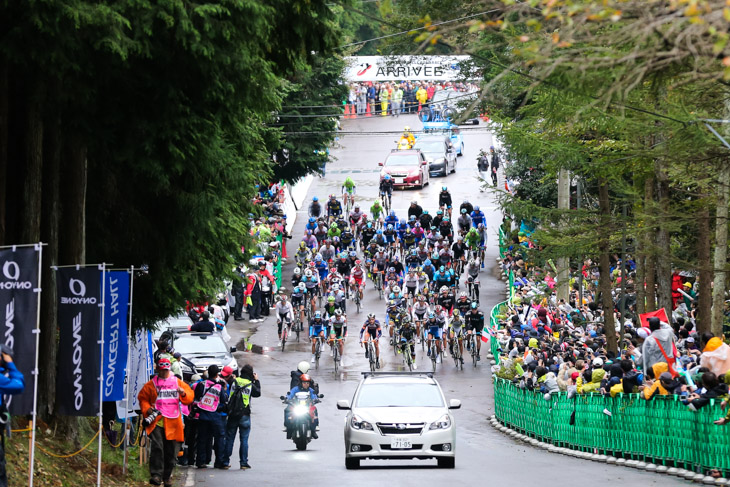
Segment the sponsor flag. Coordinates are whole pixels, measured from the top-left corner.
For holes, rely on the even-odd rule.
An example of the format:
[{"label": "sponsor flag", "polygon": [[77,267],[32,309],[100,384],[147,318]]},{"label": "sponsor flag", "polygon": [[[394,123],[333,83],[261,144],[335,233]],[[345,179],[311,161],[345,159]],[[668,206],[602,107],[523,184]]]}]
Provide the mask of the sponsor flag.
[{"label": "sponsor flag", "polygon": [[[132,412],[140,408],[137,397],[138,393],[154,372],[153,365],[153,354],[151,333],[143,330],[138,330],[132,334],[129,352],[129,367],[127,377],[129,384],[129,395],[128,400],[130,415],[132,417]],[[117,413],[120,419],[124,417],[124,409],[127,403],[126,399],[117,402]]]},{"label": "sponsor flag", "polygon": [[665,308],[661,308],[655,311],[642,314],[638,315],[640,316],[641,326],[644,327],[649,328],[648,319],[652,317],[657,317],[660,321],[665,323],[669,323]]},{"label": "sponsor flag", "polygon": [[57,271],[59,338],[57,386],[57,405],[59,414],[73,416],[96,416],[99,410],[100,360],[101,283],[101,272],[95,268],[62,268]]},{"label": "sponsor flag", "polygon": [[40,247],[30,247],[0,249],[0,340],[14,351],[14,361],[19,371],[23,373],[25,381],[25,389],[23,394],[3,396],[2,403],[7,405],[10,413],[14,415],[31,414],[33,409],[34,385],[33,372],[35,368],[36,340],[34,333],[37,321],[39,292],[38,273]]},{"label": "sponsor flag", "polygon": [[116,401],[124,398],[124,384],[127,362],[128,345],[127,328],[127,322],[129,299],[129,273],[125,271],[107,271],[105,275],[104,339],[103,401]]}]

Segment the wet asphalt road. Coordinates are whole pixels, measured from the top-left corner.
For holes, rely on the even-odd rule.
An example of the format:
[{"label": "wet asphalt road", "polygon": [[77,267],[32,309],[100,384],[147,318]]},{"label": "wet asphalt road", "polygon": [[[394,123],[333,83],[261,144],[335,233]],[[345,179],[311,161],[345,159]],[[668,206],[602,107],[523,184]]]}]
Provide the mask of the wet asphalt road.
[{"label": "wet asphalt road", "polygon": [[[284,353],[277,348],[276,322],[273,316],[262,323],[230,322],[229,331],[236,341],[245,335],[254,346],[254,352],[238,352],[239,364],[251,363],[262,381],[263,396],[252,400],[252,424],[249,458],[252,470],[239,471],[236,444],[229,471],[191,469],[181,472],[184,485],[224,487],[250,481],[260,486],[305,483],[329,487],[378,485],[423,486],[433,481],[447,482],[451,479],[466,482],[501,485],[584,486],[619,482],[625,485],[679,485],[685,483],[674,477],[663,476],[552,454],[516,441],[491,428],[487,420],[493,412],[491,377],[486,349],[482,350],[482,361],[476,368],[467,363],[463,370],[456,370],[450,358],[439,364],[435,376],[442,386],[446,399],[460,399],[463,407],[455,412],[457,433],[456,470],[436,470],[435,461],[363,461],[360,471],[345,470],[343,431],[345,412],[335,409],[338,398],[351,400],[362,372],[369,369],[356,337],[367,313],[373,312],[381,318],[385,310],[384,303],[370,287],[366,292],[361,313],[357,316],[353,306],[348,306],[349,335],[340,372],[335,376],[332,359],[327,352],[322,355],[319,369],[311,372],[325,397],[318,407],[321,425],[320,438],[309,444],[307,451],[298,452],[282,430],[284,409],[278,397],[288,392],[289,374],[301,360],[309,360],[311,355],[309,343],[288,342]],[[481,193],[476,168],[477,152],[493,144],[492,136],[484,125],[475,130],[464,130],[465,155],[458,158],[456,174],[433,179],[423,190],[394,191],[393,206],[399,216],[405,215],[411,200],[415,199],[433,214],[437,210],[438,194],[442,185],[448,185],[456,207],[466,198],[487,214],[489,233],[487,267],[481,274],[481,309],[487,316],[494,304],[504,300],[504,283],[495,277],[497,231],[501,216],[490,189]],[[326,178],[315,178],[304,206],[299,213],[288,248],[292,252],[301,237],[306,220],[306,208],[313,195],[324,199],[330,193],[340,194],[341,183],[349,174],[357,184],[357,199],[367,212],[377,194],[378,164],[395,145],[398,134],[373,136],[346,135],[331,152],[336,160],[327,166]],[[343,129],[348,132],[399,131],[407,124],[417,131],[421,124],[414,115],[395,118],[374,118],[344,122]],[[402,370],[401,361],[386,342],[381,344],[381,371]],[[417,363],[420,371],[431,366],[418,346]],[[292,258],[284,268],[284,285],[288,288],[293,264]]]}]

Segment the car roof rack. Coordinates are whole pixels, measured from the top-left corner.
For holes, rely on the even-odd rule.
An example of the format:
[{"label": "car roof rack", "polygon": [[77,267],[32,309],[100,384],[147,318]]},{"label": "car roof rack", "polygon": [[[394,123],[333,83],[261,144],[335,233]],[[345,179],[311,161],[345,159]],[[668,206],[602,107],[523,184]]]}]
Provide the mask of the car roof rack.
[{"label": "car roof rack", "polygon": [[433,379],[433,372],[402,371],[379,372],[364,371],[360,373],[366,378],[372,376],[426,376]]}]

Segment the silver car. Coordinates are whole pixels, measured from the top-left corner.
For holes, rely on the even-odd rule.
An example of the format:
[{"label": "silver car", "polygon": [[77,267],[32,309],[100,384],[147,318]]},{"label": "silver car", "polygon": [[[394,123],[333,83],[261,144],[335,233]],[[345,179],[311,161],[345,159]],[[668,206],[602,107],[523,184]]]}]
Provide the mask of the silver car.
[{"label": "silver car", "polygon": [[439,384],[430,373],[363,373],[364,377],[357,388],[351,405],[346,399],[337,402],[338,409],[349,411],[346,418],[344,431],[345,449],[345,464],[347,469],[359,468],[361,459],[419,459],[436,458],[440,468],[455,468],[455,457],[456,435],[454,418],[449,409],[461,408],[460,400],[453,399],[447,404]]}]

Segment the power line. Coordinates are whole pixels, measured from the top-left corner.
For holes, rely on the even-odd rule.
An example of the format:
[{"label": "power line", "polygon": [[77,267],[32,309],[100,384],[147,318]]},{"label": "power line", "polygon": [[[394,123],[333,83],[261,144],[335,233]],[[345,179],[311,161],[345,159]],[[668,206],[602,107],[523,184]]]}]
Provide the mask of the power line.
[{"label": "power line", "polygon": [[380,40],[426,29],[433,27],[455,22],[472,18],[500,11],[502,9],[494,9],[470,15],[452,19],[432,24],[428,26],[424,26],[407,30],[374,38],[347,44],[338,47],[343,48],[368,43],[368,42]]}]

